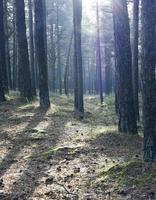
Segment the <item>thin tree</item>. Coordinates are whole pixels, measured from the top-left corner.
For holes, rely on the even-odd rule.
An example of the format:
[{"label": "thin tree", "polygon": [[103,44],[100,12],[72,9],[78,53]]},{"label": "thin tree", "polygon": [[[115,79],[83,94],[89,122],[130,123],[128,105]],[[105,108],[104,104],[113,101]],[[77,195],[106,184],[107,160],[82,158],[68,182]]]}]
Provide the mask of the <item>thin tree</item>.
[{"label": "thin tree", "polygon": [[1,0],[0,3],[0,54],[1,70],[1,75],[3,87],[5,92],[8,92],[8,84],[7,69],[6,58],[5,43],[5,39],[4,24],[4,8],[3,1]]},{"label": "thin tree", "polygon": [[56,64],[56,50],[55,35],[55,27],[52,21],[50,31],[50,41],[49,56],[49,60],[50,64],[49,62],[51,69],[51,88],[53,93],[57,92],[56,91],[56,68],[55,70],[56,66],[55,68]]},{"label": "thin tree", "polygon": [[15,1],[17,0],[13,0],[13,42],[12,40],[13,44],[13,48],[12,63],[12,78],[13,90],[16,90],[17,88],[17,77],[18,73],[17,60],[17,41],[16,26],[16,4],[15,6],[16,2]]},{"label": "thin tree", "polygon": [[[1,68],[0,66],[0,103],[5,101],[6,99],[5,100],[4,90],[2,82],[2,78],[1,75],[2,77]],[[0,65],[1,67],[1,62]]]},{"label": "thin tree", "polygon": [[138,99],[139,85],[138,87],[139,82],[138,77],[139,79],[138,60],[138,48],[139,32],[139,0],[134,0],[133,3],[134,4],[133,7],[133,43],[132,60],[132,67],[133,83],[133,87],[134,99],[134,103],[136,115],[136,117],[139,121],[139,97]]},{"label": "thin tree", "polygon": [[155,1],[149,0],[142,0],[142,81],[143,93],[142,91],[143,97],[143,113],[144,121],[143,119],[144,127],[144,157],[145,161],[154,162],[156,162],[156,76],[155,72],[156,60],[155,54],[156,52],[155,39],[156,41],[155,32],[156,17],[155,8]]},{"label": "thin tree", "polygon": [[4,31],[3,18],[3,1],[0,1],[0,102],[1,102],[5,101],[4,90],[4,88],[2,80],[3,72],[2,74],[4,62],[3,57],[3,50],[4,50],[1,45],[4,41],[4,33],[3,29]]},{"label": "thin tree", "polygon": [[19,74],[20,92],[21,96],[28,99],[29,101],[33,99],[31,84],[31,78],[29,64],[28,46],[26,34],[25,14],[25,9],[24,0],[16,0],[16,20],[17,36],[18,48],[19,70]]},{"label": "thin tree", "polygon": [[83,74],[82,63],[82,59],[81,40],[81,30],[82,12],[82,0],[73,0],[73,14],[74,32],[74,105],[76,114],[77,114],[81,117],[83,117],[84,110],[83,95]]},{"label": "thin tree", "polygon": [[40,102],[40,106],[43,107],[50,107],[49,92],[48,83],[48,79],[47,62],[47,58],[46,51],[47,53],[46,46],[47,46],[46,44],[45,37],[46,39],[45,21],[44,15],[45,13],[44,6],[45,4],[44,0],[34,0],[35,10],[35,42],[37,62],[39,71],[39,88]]},{"label": "thin tree", "polygon": [[8,1],[4,1],[4,21],[5,37],[5,42],[6,58],[7,73],[8,83],[9,89],[13,90],[12,89],[12,83],[11,68],[10,56],[9,41],[10,36],[9,32],[8,21]]},{"label": "thin tree", "polygon": [[111,63],[112,65],[111,60],[111,51],[109,47],[105,47],[105,92],[108,96],[112,91],[112,75],[113,77],[112,72],[113,74],[112,69]]},{"label": "thin tree", "polygon": [[68,96],[69,94],[69,72],[70,58],[71,51],[73,38],[73,30],[70,38],[70,39],[68,51],[67,56],[66,64],[65,68],[64,81],[65,94]]},{"label": "thin tree", "polygon": [[59,20],[59,6],[57,1],[56,10],[56,24],[57,40],[57,65],[58,81],[59,93],[61,96],[62,92],[62,76],[61,61],[61,55],[60,40],[60,33],[61,29],[60,31]]},{"label": "thin tree", "polygon": [[133,134],[137,134],[137,128],[135,114],[132,83],[132,59],[130,41],[130,29],[128,15],[127,5],[127,1],[125,0],[114,0],[112,1],[113,5],[113,9],[114,31],[115,42],[116,64],[116,68],[118,88],[118,103],[119,109],[118,107],[119,123],[119,131],[124,133]]},{"label": "thin tree", "polygon": [[99,5],[98,0],[97,1],[96,9],[97,25],[97,37],[96,41],[97,39],[96,44],[96,59],[97,75],[97,87],[100,94],[100,101],[102,105],[103,102],[103,91],[102,76],[102,72],[101,57],[101,49],[100,34],[100,29],[99,14]]},{"label": "thin tree", "polygon": [[31,74],[32,90],[34,96],[36,96],[36,91],[35,76],[35,69],[34,54],[34,41],[33,26],[33,19],[32,4],[32,0],[28,0],[29,14],[29,38],[30,54],[30,64]]}]

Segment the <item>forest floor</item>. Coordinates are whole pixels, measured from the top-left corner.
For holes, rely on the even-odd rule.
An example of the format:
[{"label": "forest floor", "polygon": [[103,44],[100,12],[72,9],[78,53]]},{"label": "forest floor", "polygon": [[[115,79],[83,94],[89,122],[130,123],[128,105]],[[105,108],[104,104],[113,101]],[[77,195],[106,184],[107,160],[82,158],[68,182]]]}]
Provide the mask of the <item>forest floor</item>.
[{"label": "forest floor", "polygon": [[84,120],[75,119],[73,115],[73,102],[70,98],[55,96],[52,99],[52,105],[50,110],[43,110],[38,107],[38,101],[28,104],[16,97],[12,96],[7,102],[0,105],[0,200],[90,200],[124,200],[128,199],[137,200],[141,200],[156,199],[156,167],[152,166],[145,166],[142,160],[143,144],[143,140],[141,136],[131,136],[119,134],[117,130],[117,118],[114,111],[113,101],[113,97],[106,98],[103,106],[98,105],[98,100],[94,97],[89,96],[85,97],[85,107],[86,111]]}]

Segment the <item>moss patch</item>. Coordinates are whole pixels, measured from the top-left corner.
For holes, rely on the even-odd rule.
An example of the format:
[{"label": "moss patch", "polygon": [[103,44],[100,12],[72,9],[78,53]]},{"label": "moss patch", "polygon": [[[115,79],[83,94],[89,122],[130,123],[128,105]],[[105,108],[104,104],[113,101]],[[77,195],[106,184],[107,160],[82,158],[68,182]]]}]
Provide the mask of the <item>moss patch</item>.
[{"label": "moss patch", "polygon": [[117,127],[115,126],[98,126],[96,127],[94,128],[96,129],[92,129],[91,132],[91,138],[94,140],[98,138],[100,136],[107,134],[117,134]]},{"label": "moss patch", "polygon": [[64,146],[64,147],[51,148],[43,152],[38,154],[34,154],[30,156],[25,157],[25,159],[29,159],[40,158],[47,158],[55,154],[61,154],[59,155],[65,154],[66,156],[66,154],[70,155],[74,155],[76,152],[78,148],[79,147],[68,147]]},{"label": "moss patch", "polygon": [[109,183],[110,186],[112,191],[119,191],[125,188],[134,188],[134,187],[140,190],[145,187],[152,183],[154,184],[154,182],[156,178],[156,167],[151,167],[147,169],[149,170],[145,170],[145,164],[141,161],[134,161],[127,162],[120,164],[115,165],[106,170],[102,170],[102,172],[100,172],[98,176],[98,180],[95,185],[100,182],[103,183]]}]

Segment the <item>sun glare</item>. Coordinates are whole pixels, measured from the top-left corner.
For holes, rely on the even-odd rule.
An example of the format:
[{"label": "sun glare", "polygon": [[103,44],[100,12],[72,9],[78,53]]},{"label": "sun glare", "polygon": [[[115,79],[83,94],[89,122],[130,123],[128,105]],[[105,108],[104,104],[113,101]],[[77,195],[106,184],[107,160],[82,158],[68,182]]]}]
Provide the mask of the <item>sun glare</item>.
[{"label": "sun glare", "polygon": [[[86,17],[90,19],[90,20],[94,20],[95,16],[95,12],[96,0],[83,0],[83,11],[84,17]],[[100,8],[102,6],[108,6],[110,4],[111,0],[98,0]]]},{"label": "sun glare", "polygon": [[[95,28],[96,26],[96,20],[97,22],[96,15],[96,4],[97,0],[82,0],[83,6],[83,29],[84,27],[85,31],[89,31],[91,33],[89,34],[94,34],[96,30]],[[110,6],[111,2],[111,0],[98,0],[99,6],[100,11],[102,8]]]}]

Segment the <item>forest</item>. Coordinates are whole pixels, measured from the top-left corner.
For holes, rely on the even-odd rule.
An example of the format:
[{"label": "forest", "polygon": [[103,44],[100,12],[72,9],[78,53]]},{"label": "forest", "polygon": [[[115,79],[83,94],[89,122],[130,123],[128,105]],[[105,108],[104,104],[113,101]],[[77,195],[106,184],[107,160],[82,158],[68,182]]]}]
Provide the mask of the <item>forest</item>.
[{"label": "forest", "polygon": [[142,200],[156,200],[156,0],[0,0],[0,200]]}]

